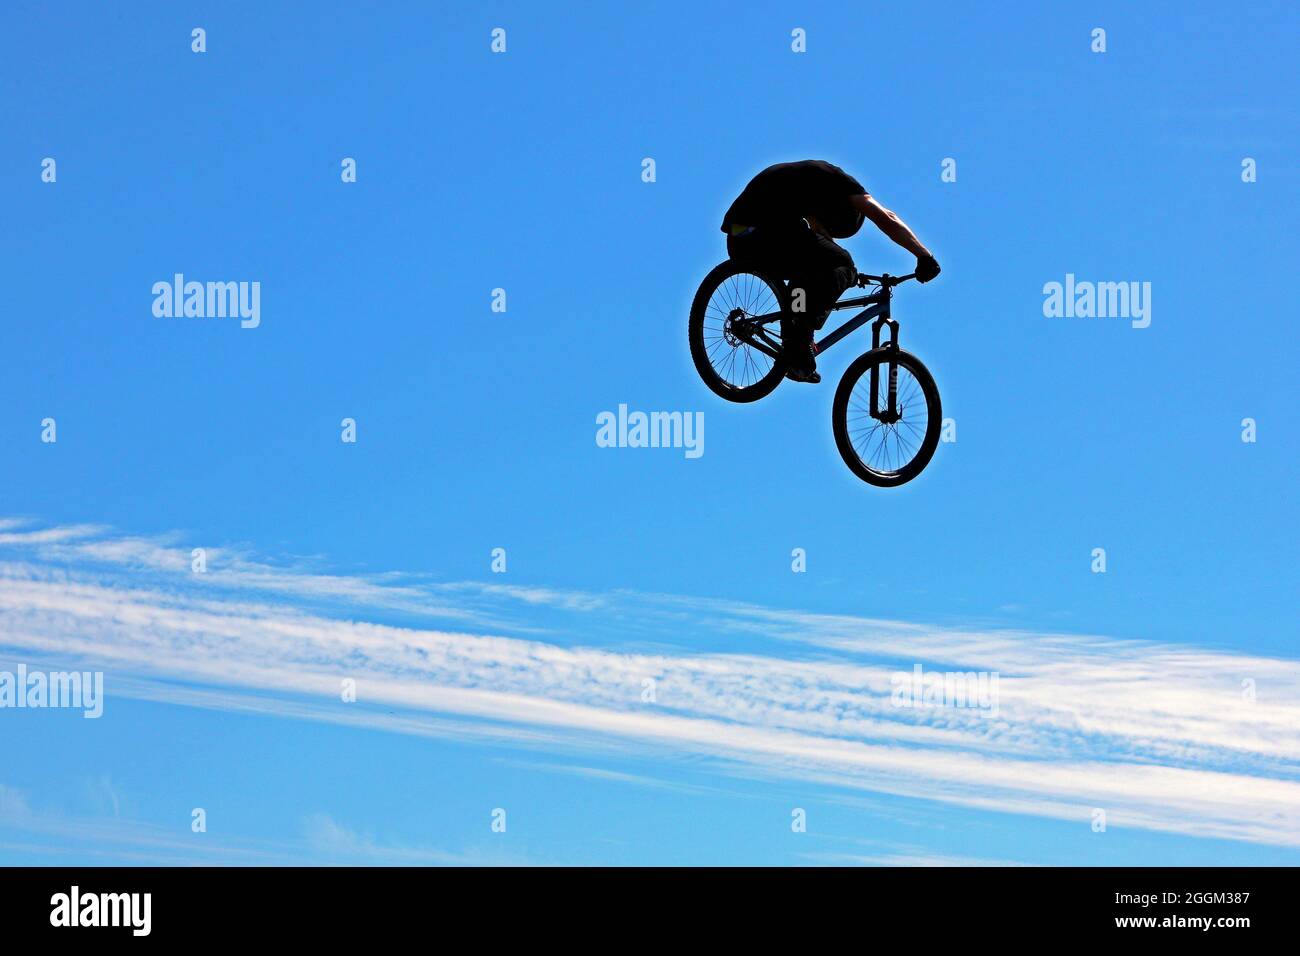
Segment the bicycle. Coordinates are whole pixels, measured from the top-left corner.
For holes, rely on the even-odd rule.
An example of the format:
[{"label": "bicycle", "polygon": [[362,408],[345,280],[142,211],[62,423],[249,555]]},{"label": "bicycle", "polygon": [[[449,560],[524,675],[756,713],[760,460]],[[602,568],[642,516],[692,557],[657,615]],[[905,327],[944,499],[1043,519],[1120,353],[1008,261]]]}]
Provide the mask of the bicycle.
[{"label": "bicycle", "polygon": [[[865,324],[872,321],[872,348],[850,363],[837,388],[832,407],[833,434],[841,457],[857,477],[875,486],[894,487],[912,480],[927,466],[937,447],[942,421],[940,397],[932,375],[919,359],[898,347],[898,322],[891,317],[890,305],[894,288],[916,275],[899,276],[858,274],[857,287],[877,287],[873,293],[836,302],[831,312],[863,307],[858,314],[814,343],[814,352],[820,354]],[[791,292],[786,283],[731,259],[714,268],[702,282],[692,304],[689,323],[690,352],[699,375],[714,393],[731,402],[749,403],[769,395],[786,375],[781,349],[780,319],[791,314]],[[882,343],[881,332],[887,329],[890,337]]]}]

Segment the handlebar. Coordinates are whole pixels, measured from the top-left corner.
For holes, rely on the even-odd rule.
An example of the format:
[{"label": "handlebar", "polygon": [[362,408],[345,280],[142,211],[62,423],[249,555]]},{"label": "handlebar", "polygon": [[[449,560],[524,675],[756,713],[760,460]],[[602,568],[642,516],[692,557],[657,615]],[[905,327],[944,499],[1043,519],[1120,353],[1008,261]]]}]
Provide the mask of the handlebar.
[{"label": "handlebar", "polygon": [[869,275],[859,273],[857,284],[861,287],[874,283],[886,288],[891,288],[916,277],[916,273],[912,273],[904,276],[890,276],[889,274],[877,275]]}]

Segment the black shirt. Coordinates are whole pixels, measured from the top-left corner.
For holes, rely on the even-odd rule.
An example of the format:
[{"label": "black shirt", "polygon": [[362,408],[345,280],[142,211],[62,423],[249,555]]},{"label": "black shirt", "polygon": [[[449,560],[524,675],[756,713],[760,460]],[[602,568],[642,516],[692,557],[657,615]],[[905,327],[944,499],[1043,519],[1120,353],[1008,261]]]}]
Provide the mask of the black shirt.
[{"label": "black shirt", "polygon": [[818,159],[772,165],[763,170],[752,179],[724,216],[722,231],[729,232],[732,226],[766,227],[793,225],[808,216],[813,216],[838,238],[855,235],[861,225],[864,217],[850,206],[849,197],[868,192],[857,180],[835,165]]}]

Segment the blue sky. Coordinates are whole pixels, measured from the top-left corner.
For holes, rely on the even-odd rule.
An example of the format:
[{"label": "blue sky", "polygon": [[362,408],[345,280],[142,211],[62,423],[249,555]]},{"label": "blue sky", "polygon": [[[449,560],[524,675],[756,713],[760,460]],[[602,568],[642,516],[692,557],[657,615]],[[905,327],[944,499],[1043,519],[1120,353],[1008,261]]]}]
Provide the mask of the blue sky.
[{"label": "blue sky", "polygon": [[[1296,652],[1295,311],[1285,281],[1296,260],[1295,8],[1266,2],[1241,13],[1129,4],[846,10],[839,4],[382,5],[137,4],[127,13],[88,3],[8,5],[0,38],[7,320],[1,325],[0,668],[84,666],[106,672],[106,714],[1,709],[0,859],[6,862],[1035,863],[1295,863],[1300,842],[1300,661]],[[908,221],[945,267],[940,280],[898,292],[902,342],[933,370],[958,435],[908,487],[869,489],[843,468],[830,435],[830,396],[859,336],[824,357],[822,386],[787,385],[754,406],[725,406],[697,380],[685,344],[686,309],[702,276],[725,255],[719,217],[748,177],[768,163],[812,156],[838,162]],[[890,709],[890,677],[915,666],[1001,675],[999,717]],[[261,324],[153,316],[151,286],[179,272],[198,280],[261,282]],[[597,448],[595,416],[618,408],[705,412],[705,451]],[[1152,283],[1152,322],[1043,317],[1043,286],[1065,278]],[[906,254],[866,231],[845,243],[863,270],[911,271]],[[345,706],[333,687],[352,674],[361,699]],[[190,833],[191,808],[209,809],[208,833]],[[209,573],[190,573],[194,547],[209,549]],[[643,676],[659,680],[658,701],[640,700]],[[192,28],[207,29],[207,53],[190,52]],[[358,182],[340,182],[342,158],[356,158]],[[491,549],[506,548],[507,572],[491,573]],[[507,52],[490,53],[492,28],[506,29]],[[806,549],[807,573],[791,573],[791,549]],[[791,832],[791,809],[807,810],[807,833]],[[1107,30],[1107,52],[1089,51],[1094,27]],[[792,29],[807,30],[807,53],[790,51]],[[339,441],[344,417],[358,422],[355,444]],[[1093,548],[1106,549],[1107,573],[1091,573]]]}]

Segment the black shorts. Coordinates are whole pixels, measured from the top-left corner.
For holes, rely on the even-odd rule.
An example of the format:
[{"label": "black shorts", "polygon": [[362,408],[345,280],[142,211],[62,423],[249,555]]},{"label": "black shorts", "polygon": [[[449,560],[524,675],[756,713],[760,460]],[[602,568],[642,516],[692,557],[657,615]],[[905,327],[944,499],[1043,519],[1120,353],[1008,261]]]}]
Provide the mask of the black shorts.
[{"label": "black shorts", "polygon": [[773,277],[789,281],[792,289],[802,288],[805,293],[805,313],[815,320],[815,327],[820,328],[828,311],[844,291],[856,282],[857,274],[851,256],[843,247],[800,222],[796,225],[777,227],[757,227],[742,235],[726,237],[729,256]]}]

